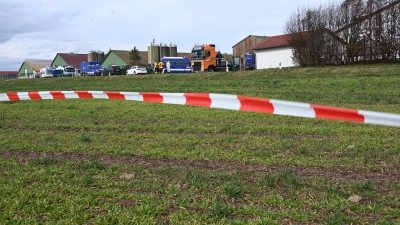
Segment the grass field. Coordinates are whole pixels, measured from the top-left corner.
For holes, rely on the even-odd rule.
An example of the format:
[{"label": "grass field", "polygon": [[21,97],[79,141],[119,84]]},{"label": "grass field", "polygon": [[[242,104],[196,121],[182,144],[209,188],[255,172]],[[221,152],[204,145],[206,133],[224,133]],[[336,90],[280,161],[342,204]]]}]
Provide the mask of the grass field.
[{"label": "grass field", "polygon": [[[0,224],[400,224],[400,129],[396,127],[363,124],[187,106],[129,101],[94,99],[54,100],[0,102]],[[13,92],[61,90],[68,91],[81,90],[182,93],[187,92],[224,93],[308,103],[345,108],[400,114],[400,64],[372,65],[252,71],[248,72],[212,73],[181,75],[158,75],[43,79],[0,81],[0,93]]]}]

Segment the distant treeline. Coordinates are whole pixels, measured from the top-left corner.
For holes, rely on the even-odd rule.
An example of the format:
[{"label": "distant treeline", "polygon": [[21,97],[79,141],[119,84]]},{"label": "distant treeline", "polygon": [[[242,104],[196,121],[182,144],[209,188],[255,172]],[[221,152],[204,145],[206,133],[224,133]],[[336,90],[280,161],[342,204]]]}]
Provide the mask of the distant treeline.
[{"label": "distant treeline", "polygon": [[332,3],[324,6],[320,6],[313,8],[298,8],[289,18],[285,25],[285,33],[287,34],[289,43],[293,48],[293,60],[300,66],[316,66],[334,64],[378,63],[384,63],[400,61],[400,0],[346,0],[339,4]]}]

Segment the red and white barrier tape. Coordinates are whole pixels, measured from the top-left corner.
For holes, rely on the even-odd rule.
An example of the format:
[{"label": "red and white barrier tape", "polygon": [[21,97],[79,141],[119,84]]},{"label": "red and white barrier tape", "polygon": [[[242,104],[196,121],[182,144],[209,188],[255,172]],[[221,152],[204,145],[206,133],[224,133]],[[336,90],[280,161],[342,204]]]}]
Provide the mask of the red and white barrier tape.
[{"label": "red and white barrier tape", "polygon": [[121,92],[99,91],[41,91],[39,92],[17,92],[0,94],[0,101],[31,100],[56,99],[71,99],[86,98],[107,99],[128,100],[150,102],[174,104],[198,106],[234,110],[256,112],[272,114],[324,119],[344,121],[400,127],[400,115],[394,114],[359,110],[355,110],[294,102],[234,95],[205,93],[164,93],[142,92]]}]

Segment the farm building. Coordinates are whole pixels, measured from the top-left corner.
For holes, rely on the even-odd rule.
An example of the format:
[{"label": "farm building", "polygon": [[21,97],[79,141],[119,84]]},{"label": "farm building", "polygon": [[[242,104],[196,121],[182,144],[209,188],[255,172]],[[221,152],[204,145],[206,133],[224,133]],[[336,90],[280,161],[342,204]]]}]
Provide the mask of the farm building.
[{"label": "farm building", "polygon": [[26,59],[23,63],[18,71],[18,78],[24,79],[25,78],[35,78],[40,73],[40,69],[51,65],[52,61],[53,60],[49,60],[31,59]]},{"label": "farm building", "polygon": [[250,35],[248,36],[233,46],[232,45],[233,55],[236,57],[241,56],[246,53],[252,52],[255,50],[251,49],[256,45],[270,37],[266,36],[260,36],[254,35]]},{"label": "farm building", "polygon": [[81,62],[88,61],[88,54],[83,54],[65,53],[58,53],[52,62],[51,65],[56,67],[59,66],[65,66],[70,65],[74,67],[75,68],[80,68],[81,64]]},{"label": "farm building", "polygon": [[256,45],[269,38],[268,36],[267,36],[250,35],[245,38],[233,46],[232,45],[233,55],[234,57],[238,57],[240,58],[240,62],[241,68],[242,70],[246,68],[246,58],[245,54],[247,53],[254,52],[252,48]]},{"label": "farm building", "polygon": [[257,69],[279,68],[282,67],[293,67],[298,66],[293,63],[292,57],[292,48],[289,44],[288,39],[289,35],[276,35],[278,36],[273,36],[252,47],[256,54],[256,59]]},{"label": "farm building", "polygon": [[[124,67],[131,64],[130,62],[131,60],[129,54],[132,51],[128,50],[110,50],[106,56],[102,64],[104,68],[110,65],[117,65],[123,67]],[[141,64],[147,64],[147,51],[139,51],[139,55],[141,56],[141,61],[140,59]]]}]

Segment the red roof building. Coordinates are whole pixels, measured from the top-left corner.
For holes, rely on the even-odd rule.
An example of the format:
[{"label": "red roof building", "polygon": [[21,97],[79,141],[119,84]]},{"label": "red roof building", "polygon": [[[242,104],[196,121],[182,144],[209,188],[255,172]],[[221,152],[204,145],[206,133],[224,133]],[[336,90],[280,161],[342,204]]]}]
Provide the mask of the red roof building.
[{"label": "red roof building", "polygon": [[18,77],[18,71],[0,71],[0,80],[5,79],[14,79]]},{"label": "red roof building", "polygon": [[87,61],[88,61],[88,55],[86,54],[65,53],[58,53],[51,64],[53,66],[63,66],[70,65],[74,67],[75,68],[80,68],[82,62]]},{"label": "red roof building", "polygon": [[289,36],[288,34],[284,34],[284,35],[273,36],[268,38],[265,40],[254,46],[252,49],[257,50],[271,48],[280,47],[289,46],[289,44],[288,40]]},{"label": "red roof building", "polygon": [[256,45],[252,48],[256,54],[256,61],[257,69],[279,68],[292,67],[298,66],[293,62],[292,46],[291,48],[288,41],[289,35],[284,34],[282,35],[272,36]]},{"label": "red roof building", "polygon": [[9,75],[13,75],[17,76],[18,75],[18,71],[0,71],[0,76]]}]

